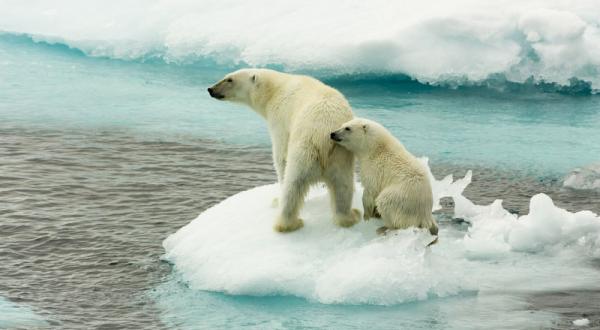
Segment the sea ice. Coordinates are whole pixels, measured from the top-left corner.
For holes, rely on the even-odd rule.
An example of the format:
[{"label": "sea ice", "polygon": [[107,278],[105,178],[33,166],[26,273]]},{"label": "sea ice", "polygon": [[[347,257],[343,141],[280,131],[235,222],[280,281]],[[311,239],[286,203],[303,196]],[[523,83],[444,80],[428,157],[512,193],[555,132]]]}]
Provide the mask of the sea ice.
[{"label": "sea ice", "polygon": [[[272,231],[272,222],[278,211],[270,206],[271,200],[278,195],[279,186],[275,184],[255,188],[233,196],[201,214],[198,218],[164,241],[165,256],[194,288],[243,295],[264,295],[287,294],[327,303],[351,303],[390,304],[436,296],[455,294],[470,287],[458,278],[458,267],[431,253],[426,246],[432,239],[427,231],[408,230],[384,237],[377,236],[375,230],[379,226],[375,221],[359,223],[351,229],[339,228],[332,223],[329,207],[329,199],[325,187],[317,187],[311,190],[301,214],[306,224],[302,230],[289,234],[280,234]],[[355,206],[359,207],[360,195],[360,190],[355,197]]]},{"label": "sea ice", "polygon": [[[351,228],[339,228],[332,223],[327,190],[319,185],[310,191],[301,214],[306,226],[297,232],[286,234],[275,233],[271,228],[278,211],[271,206],[271,201],[279,195],[279,186],[275,184],[259,187],[239,193],[206,210],[197,218],[163,241],[166,253],[164,257],[193,289],[223,292],[234,295],[292,295],[323,303],[366,304],[388,305],[434,297],[443,297],[466,292],[507,287],[526,290],[592,285],[597,279],[597,271],[589,266],[589,258],[600,256],[600,217],[589,211],[573,213],[556,207],[548,196],[539,193],[531,198],[530,214],[519,217],[505,210],[500,200],[486,206],[476,205],[461,194],[471,181],[470,170],[465,177],[455,181],[450,177],[439,180],[432,179],[434,199],[450,196],[455,200],[455,215],[470,223],[466,233],[451,224],[440,222],[440,242],[430,247],[425,246],[433,239],[427,232],[414,229],[404,230],[382,237],[375,234],[379,220],[362,222]],[[361,188],[357,183],[354,206],[361,209]],[[569,280],[556,282],[556,273]]]}]

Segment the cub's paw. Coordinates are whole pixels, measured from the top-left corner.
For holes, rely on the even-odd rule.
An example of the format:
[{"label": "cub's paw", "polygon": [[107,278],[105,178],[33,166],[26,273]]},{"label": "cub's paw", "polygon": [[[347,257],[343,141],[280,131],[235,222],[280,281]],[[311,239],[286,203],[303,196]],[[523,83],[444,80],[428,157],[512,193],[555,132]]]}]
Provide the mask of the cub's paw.
[{"label": "cub's paw", "polygon": [[284,221],[283,222],[281,218],[279,219],[278,219],[274,226],[274,230],[281,233],[290,232],[292,232],[299,229],[303,227],[303,220],[299,218],[298,218],[293,221]]},{"label": "cub's paw", "polygon": [[388,232],[389,228],[385,227],[387,226],[383,226],[379,228],[376,231],[377,234],[383,236],[385,236]]},{"label": "cub's paw", "polygon": [[338,226],[345,227],[350,227],[359,222],[361,215],[360,217],[360,213],[361,212],[356,209],[352,209],[350,214],[348,215],[339,215],[339,214],[335,216],[334,221]]}]

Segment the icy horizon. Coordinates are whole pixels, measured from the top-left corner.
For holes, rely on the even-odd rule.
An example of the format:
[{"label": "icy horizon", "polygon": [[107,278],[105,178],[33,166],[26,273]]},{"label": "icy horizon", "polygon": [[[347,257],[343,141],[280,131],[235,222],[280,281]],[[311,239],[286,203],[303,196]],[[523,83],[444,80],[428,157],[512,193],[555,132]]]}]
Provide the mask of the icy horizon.
[{"label": "icy horizon", "polygon": [[597,91],[600,81],[600,3],[592,1],[523,1],[503,0],[492,4],[466,0],[450,3],[439,1],[416,1],[401,3],[380,0],[375,2],[328,2],[313,6],[303,2],[281,2],[266,0],[255,2],[222,1],[217,3],[189,1],[142,1],[134,0],[116,3],[65,1],[51,3],[7,1],[0,4],[0,31],[33,36],[34,40],[62,44],[81,50],[88,55],[130,60],[156,58],[178,63],[209,59],[224,65],[279,66],[289,71],[332,71],[338,74],[382,73],[407,75],[424,83],[442,83],[450,81],[458,84],[481,81],[495,75],[504,76],[509,81],[522,83],[530,79],[569,86],[572,77],[587,82]]}]

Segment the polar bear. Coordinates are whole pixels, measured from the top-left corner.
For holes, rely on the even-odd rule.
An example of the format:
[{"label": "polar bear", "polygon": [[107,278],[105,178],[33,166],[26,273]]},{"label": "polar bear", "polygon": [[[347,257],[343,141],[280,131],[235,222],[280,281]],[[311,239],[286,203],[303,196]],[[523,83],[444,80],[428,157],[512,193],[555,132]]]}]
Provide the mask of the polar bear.
[{"label": "polar bear", "polygon": [[303,221],[298,216],[310,185],[319,182],[324,182],[330,192],[335,224],[344,227],[350,227],[360,220],[360,211],[351,208],[354,185],[354,158],[353,154],[330,139],[330,132],[354,117],[348,102],[339,91],[313,78],[307,76],[288,74],[266,69],[242,69],[227,75],[207,90],[212,98],[244,104],[250,107],[267,121],[272,143],[273,161],[282,190],[279,202],[280,212],[273,229],[280,232],[290,232],[303,227]]},{"label": "polar bear", "polygon": [[404,147],[392,134],[381,125],[371,120],[360,118],[356,118],[344,124],[330,135],[332,140],[351,151],[355,154],[359,162],[361,182],[364,188],[363,197],[364,217],[365,221],[372,217],[381,217],[385,225],[376,231],[381,234],[390,229],[404,229],[410,227],[427,228],[433,236],[438,234],[437,224],[432,215],[433,200],[431,187],[427,173],[420,162],[412,155]]}]

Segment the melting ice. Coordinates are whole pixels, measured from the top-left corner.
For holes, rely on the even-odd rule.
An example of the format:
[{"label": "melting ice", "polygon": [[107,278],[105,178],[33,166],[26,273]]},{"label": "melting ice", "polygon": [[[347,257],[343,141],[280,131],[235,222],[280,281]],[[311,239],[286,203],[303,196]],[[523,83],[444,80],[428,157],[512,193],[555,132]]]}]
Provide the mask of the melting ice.
[{"label": "melting ice", "polygon": [[[476,205],[461,194],[471,181],[470,170],[464,178],[456,180],[449,176],[441,180],[431,180],[437,209],[441,197],[452,197],[455,202],[454,217],[463,219],[470,224],[465,229],[453,221],[440,219],[440,242],[429,249],[424,247],[431,238],[428,233],[411,229],[384,237],[376,236],[375,229],[380,225],[376,221],[362,222],[349,229],[339,228],[332,223],[326,188],[316,187],[310,191],[301,215],[306,224],[302,230],[286,235],[276,233],[270,228],[278,210],[271,207],[271,201],[280,192],[277,184],[258,187],[232,196],[204,212],[197,218],[164,241],[165,259],[174,264],[174,268],[193,289],[215,291],[236,295],[292,295],[323,303],[388,305],[471,292],[498,290],[530,291],[569,288],[588,288],[598,286],[598,270],[591,266],[590,260],[600,257],[600,216],[588,211],[572,213],[554,206],[551,199],[543,194],[532,196],[530,204],[530,213],[519,217],[503,209],[500,199],[487,206]],[[353,206],[361,209],[361,188],[357,183]]]}]

